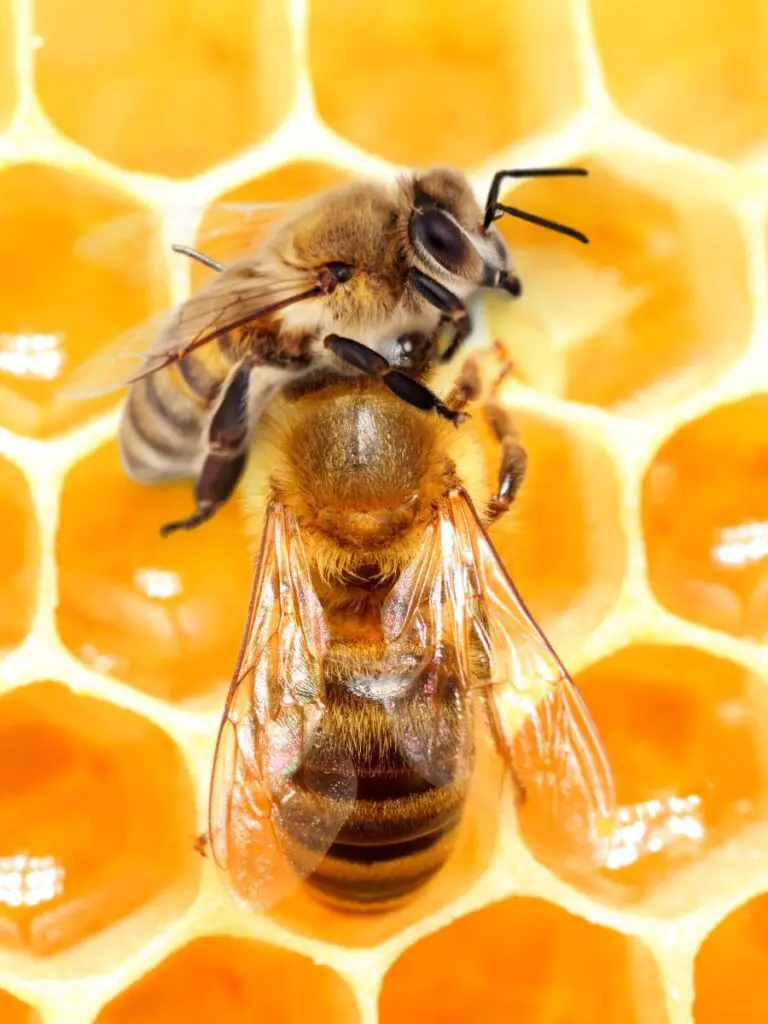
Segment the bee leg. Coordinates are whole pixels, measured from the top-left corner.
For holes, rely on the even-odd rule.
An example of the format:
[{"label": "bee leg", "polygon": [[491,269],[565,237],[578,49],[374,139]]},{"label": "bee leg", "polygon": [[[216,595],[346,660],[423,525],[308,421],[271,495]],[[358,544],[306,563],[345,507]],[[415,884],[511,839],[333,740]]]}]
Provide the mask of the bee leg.
[{"label": "bee leg", "polygon": [[193,529],[210,519],[221,505],[231,496],[246,464],[246,444],[248,432],[248,403],[249,383],[252,366],[250,362],[244,362],[235,370],[223,392],[208,429],[208,452],[196,481],[195,492],[197,511],[186,519],[166,524],[161,529],[161,534],[165,536],[182,529]]},{"label": "bee leg", "polygon": [[398,337],[396,343],[396,353],[391,363],[393,368],[407,370],[420,376],[426,373],[432,363],[435,343],[435,336],[421,332],[412,332]]},{"label": "bee leg", "polygon": [[340,358],[357,369],[368,375],[380,378],[388,389],[408,404],[425,411],[435,410],[439,415],[454,422],[457,426],[466,418],[465,414],[450,409],[428,388],[422,383],[399,370],[393,369],[388,360],[372,349],[354,340],[331,334],[324,339],[324,345]]},{"label": "bee leg", "polygon": [[[497,491],[489,501],[484,514],[484,522],[487,526],[509,509],[524,478],[528,456],[520,443],[518,434],[511,415],[498,399],[498,390],[513,368],[499,342],[493,346],[493,351],[502,361],[499,373],[492,384],[487,398],[481,402],[486,419],[501,448],[501,459]],[[485,352],[466,359],[446,400],[453,409],[462,409],[468,404],[482,399],[483,387],[481,369],[481,357]]]},{"label": "bee leg", "polygon": [[502,361],[501,369],[491,388],[490,394],[484,405],[486,419],[501,447],[501,458],[497,491],[488,502],[485,517],[486,525],[493,522],[509,509],[523,481],[527,465],[527,453],[521,444],[517,430],[511,415],[498,399],[498,392],[502,383],[512,371],[513,365],[506,357],[501,343],[496,343],[494,348]]},{"label": "bee leg", "polygon": [[415,267],[411,267],[408,272],[410,281],[413,286],[425,299],[442,312],[447,314],[454,313],[461,315],[466,315],[466,310],[461,300],[444,286]]},{"label": "bee leg", "polygon": [[413,266],[409,271],[409,278],[412,285],[423,297],[444,314],[444,320],[453,324],[454,334],[452,341],[445,352],[441,357],[441,361],[446,362],[450,360],[469,335],[472,328],[472,323],[463,301],[441,284]]},{"label": "bee leg", "polygon": [[451,319],[450,321],[453,327],[453,336],[449,345],[440,358],[444,363],[449,361],[463,344],[472,331],[473,326],[469,313],[465,312],[456,319]]}]

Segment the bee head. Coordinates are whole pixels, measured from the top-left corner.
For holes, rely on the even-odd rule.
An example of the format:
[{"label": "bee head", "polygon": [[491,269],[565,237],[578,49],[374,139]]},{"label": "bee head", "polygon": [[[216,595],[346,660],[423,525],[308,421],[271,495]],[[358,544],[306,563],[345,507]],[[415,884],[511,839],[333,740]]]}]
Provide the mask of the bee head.
[{"label": "bee head", "polygon": [[500,287],[514,295],[520,294],[519,280],[510,272],[510,256],[504,239],[493,225],[485,226],[483,210],[478,203],[466,178],[458,172],[447,169],[435,169],[408,181],[410,208],[408,220],[408,235],[415,264],[426,273],[443,281],[463,299],[480,287]]}]

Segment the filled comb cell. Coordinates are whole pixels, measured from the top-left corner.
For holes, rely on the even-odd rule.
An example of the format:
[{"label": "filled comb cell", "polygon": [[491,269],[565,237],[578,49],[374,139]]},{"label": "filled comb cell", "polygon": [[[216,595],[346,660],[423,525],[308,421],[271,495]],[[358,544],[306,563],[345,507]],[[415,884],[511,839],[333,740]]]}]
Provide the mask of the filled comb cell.
[{"label": "filled comb cell", "polygon": [[667,1021],[655,960],[639,940],[586,922],[541,899],[510,899],[466,916],[411,946],[391,967],[385,979],[380,999],[380,1024],[392,1024],[405,1020],[418,1020],[424,1024],[463,1024],[468,1021],[482,1021],[486,1024],[545,1024],[555,1020],[609,1024],[640,1024]]},{"label": "filled comb cell", "polygon": [[495,222],[507,239],[523,289],[522,300],[513,304],[496,299],[488,304],[491,333],[504,341],[523,381],[535,387],[575,401],[597,405],[624,415],[646,415],[709,384],[742,354],[749,340],[750,316],[745,255],[736,214],[693,173],[679,171],[675,177],[640,153],[607,153],[598,160],[572,161],[589,169],[589,177],[533,179],[501,196],[503,202],[585,232],[590,244],[585,245],[508,215]]},{"label": "filled comb cell", "polygon": [[748,902],[734,911],[716,926],[704,941],[696,957],[694,980],[696,996],[693,1009],[694,1024],[754,1024],[768,1019],[768,989],[765,984],[765,966],[768,961],[768,895],[762,895]]},{"label": "filled comb cell", "polygon": [[182,0],[140,8],[125,0],[105,6],[93,0],[80,0],[64,9],[54,0],[43,0],[35,5],[35,29],[45,42],[36,61],[36,90],[45,111],[60,130],[103,159],[126,169],[177,178],[193,177],[263,139],[280,125],[293,103],[295,72],[292,58],[286,4],[279,0],[233,0],[225,5],[189,4]]},{"label": "filled comb cell", "polygon": [[[98,700],[75,695],[61,684],[41,683],[11,692],[0,700],[0,946],[18,953],[46,956],[74,947],[145,905],[157,901],[156,919],[150,927],[180,911],[193,898],[198,868],[192,846],[195,825],[192,791],[180,755],[169,737],[144,719]],[[102,953],[91,951],[87,965],[93,969]],[[134,929],[130,942],[140,943],[148,937]]]},{"label": "filled comb cell", "polygon": [[16,74],[14,47],[14,9],[12,4],[4,4],[0,10],[0,133],[7,127],[13,115],[17,97]]},{"label": "filled comb cell", "polygon": [[[97,182],[42,165],[21,164],[0,171],[0,263],[4,269],[4,285],[0,299],[0,424],[18,433],[42,438],[72,426],[114,402],[114,396],[78,402],[63,395],[72,371],[116,335],[163,307],[168,298],[158,268],[158,239],[150,218],[120,193]],[[122,245],[107,244],[109,238],[121,226],[131,228]]]},{"label": "filled comb cell", "polygon": [[[249,206],[263,204],[290,204],[343,184],[350,180],[349,174],[329,164],[309,161],[299,161],[284,166],[225,193],[207,210],[202,220],[195,245],[206,254],[225,264],[255,250],[265,231],[291,207],[248,211]],[[192,268],[192,282],[195,289],[211,276],[212,271],[195,262]]]},{"label": "filled comb cell", "polygon": [[[647,822],[663,846],[656,853],[632,845],[630,827],[625,834],[629,842],[612,850],[602,879],[610,882],[609,899],[621,902],[653,897],[674,872],[703,859],[705,855],[764,819],[768,810],[768,777],[760,723],[768,713],[768,695],[761,680],[740,666],[692,648],[641,645],[625,648],[580,673],[575,681],[593,717],[615,779],[619,806],[643,805],[648,812]],[[679,895],[674,885],[667,886],[663,912],[674,912]]]},{"label": "filled comb cell", "polygon": [[740,4],[736,16],[730,0],[684,0],[671,4],[658,0],[639,6],[616,0],[591,0],[594,29],[608,88],[619,107],[632,118],[673,141],[721,158],[765,160],[768,142],[768,26],[762,2]]},{"label": "filled comb cell", "polygon": [[0,991],[0,1020],[5,1024],[41,1024],[41,1017],[33,1008],[4,991]]},{"label": "filled comb cell", "polygon": [[38,544],[36,524],[28,487],[21,470],[4,459],[0,459],[0,529],[3,539],[0,549],[0,657],[23,640],[29,629],[35,608],[38,564]]},{"label": "filled comb cell", "polygon": [[309,24],[309,62],[319,114],[331,128],[360,147],[398,164],[424,167],[434,162],[469,169],[522,138],[561,126],[580,104],[582,87],[577,60],[571,6],[563,0],[544,0],[533,5],[522,0],[485,0],[480,5],[469,0],[407,4],[361,4],[351,0],[311,0]]},{"label": "filled comb cell", "polygon": [[540,627],[564,657],[579,647],[605,617],[617,598],[625,569],[625,541],[620,522],[620,491],[612,462],[598,441],[576,426],[548,420],[544,415],[511,409],[528,459],[526,476],[511,511],[491,528],[490,535],[501,557]]},{"label": "filled comb cell", "polygon": [[228,502],[211,521],[195,531],[163,539],[158,532],[163,524],[181,517],[194,505],[190,483],[149,487],[130,480],[123,470],[116,442],[109,442],[78,463],[65,481],[57,549],[60,589],[58,624],[62,640],[76,656],[93,667],[165,700],[206,700],[218,710],[234,667],[247,613],[252,577],[252,559],[243,535],[237,501]]},{"label": "filled comb cell", "polygon": [[679,429],[661,448],[648,471],[643,486],[643,519],[650,583],[657,598],[668,610],[709,627],[762,642],[768,633],[768,397],[761,395],[719,408]]},{"label": "filled comb cell", "polygon": [[198,939],[176,952],[107,1005],[98,1016],[96,1024],[210,1024],[214,1021],[241,1024],[262,1021],[272,1024],[302,1024],[310,1020],[333,1022],[337,1024],[357,1024],[359,1018],[354,997],[347,985],[331,968],[317,965],[301,955],[257,942],[224,937]]}]

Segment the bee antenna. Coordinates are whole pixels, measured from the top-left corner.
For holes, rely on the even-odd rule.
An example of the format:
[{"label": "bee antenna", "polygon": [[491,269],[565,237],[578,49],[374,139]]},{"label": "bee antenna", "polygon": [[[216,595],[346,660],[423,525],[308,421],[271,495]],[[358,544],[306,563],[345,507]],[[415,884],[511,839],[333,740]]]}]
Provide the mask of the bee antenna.
[{"label": "bee antenna", "polygon": [[498,197],[502,183],[505,178],[520,178],[574,176],[588,176],[588,169],[576,167],[549,167],[545,168],[505,169],[494,174],[487,198],[484,225],[486,229],[497,219],[505,213],[534,224],[565,235],[586,244],[589,240],[583,233],[554,221],[531,214],[518,208],[500,203]]},{"label": "bee antenna", "polygon": [[213,258],[206,255],[191,247],[184,245],[174,244],[171,249],[176,253],[184,255],[210,268],[219,272],[224,271],[224,265]]},{"label": "bee antenna", "polygon": [[562,234],[572,238],[585,244],[589,241],[586,235],[577,230],[561,224],[508,205],[497,203],[493,211],[491,222],[504,214],[508,214],[523,220]]}]

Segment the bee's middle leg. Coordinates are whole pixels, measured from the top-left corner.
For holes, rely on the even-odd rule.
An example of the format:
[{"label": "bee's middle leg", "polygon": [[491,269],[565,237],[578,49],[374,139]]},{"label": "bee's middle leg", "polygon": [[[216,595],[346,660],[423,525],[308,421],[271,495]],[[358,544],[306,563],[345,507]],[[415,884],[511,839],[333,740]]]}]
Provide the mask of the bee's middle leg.
[{"label": "bee's middle leg", "polygon": [[480,353],[466,360],[460,371],[453,387],[446,400],[454,409],[462,409],[472,401],[480,401],[487,421],[501,448],[501,454],[497,490],[488,502],[484,516],[485,525],[492,523],[510,508],[525,476],[528,455],[522,446],[512,415],[499,401],[498,392],[503,382],[513,370],[512,364],[508,361],[502,347],[498,344],[493,347],[495,353],[501,361],[499,372],[491,384],[489,392],[484,396],[481,370]]},{"label": "bee's middle leg", "polygon": [[196,512],[186,519],[166,524],[161,529],[161,534],[165,536],[182,529],[188,530],[197,527],[211,518],[220,506],[230,498],[245,468],[249,425],[249,385],[252,368],[251,362],[240,364],[234,372],[223,390],[207,431],[207,452],[195,484]]}]

